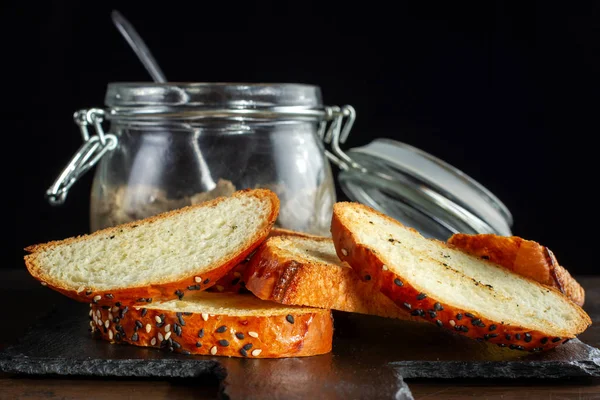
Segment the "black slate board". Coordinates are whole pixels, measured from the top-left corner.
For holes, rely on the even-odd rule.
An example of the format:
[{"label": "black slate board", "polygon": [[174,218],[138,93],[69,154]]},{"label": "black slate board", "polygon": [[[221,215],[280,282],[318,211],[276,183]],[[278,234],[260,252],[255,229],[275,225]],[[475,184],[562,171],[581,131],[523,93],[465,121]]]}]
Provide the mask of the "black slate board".
[{"label": "black slate board", "polygon": [[87,315],[88,305],[71,302],[61,302],[52,312],[34,324],[18,342],[0,352],[0,371],[7,373],[42,375],[46,374],[92,376],[186,378],[213,375],[221,380],[224,394],[231,398],[264,398],[265,394],[270,398],[305,398],[318,393],[319,398],[346,398],[361,392],[361,398],[390,398],[409,399],[413,397],[403,379],[422,378],[549,378],[600,377],[600,350],[574,340],[554,350],[542,353],[527,353],[477,342],[450,332],[445,332],[430,324],[416,323],[356,314],[334,312],[335,327],[334,348],[330,354],[304,358],[274,359],[250,359],[196,356],[185,356],[160,350],[110,343],[90,337]]}]

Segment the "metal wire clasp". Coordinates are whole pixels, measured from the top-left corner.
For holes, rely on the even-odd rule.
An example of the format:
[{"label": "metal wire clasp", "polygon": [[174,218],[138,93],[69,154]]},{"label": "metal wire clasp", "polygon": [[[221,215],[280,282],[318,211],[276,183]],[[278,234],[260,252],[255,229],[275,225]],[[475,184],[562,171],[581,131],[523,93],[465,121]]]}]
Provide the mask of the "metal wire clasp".
[{"label": "metal wire clasp", "polygon": [[[46,197],[51,205],[59,205],[64,204],[68,191],[77,180],[97,163],[106,152],[115,149],[118,141],[116,136],[112,134],[103,132],[102,124],[105,113],[102,109],[93,108],[76,111],[73,116],[75,124],[79,126],[84,142],[53,184],[46,192]],[[95,131],[96,135],[90,135],[88,128],[90,125]]]},{"label": "metal wire clasp", "polygon": [[325,150],[327,157],[340,168],[345,170],[351,167],[364,171],[365,169],[353,160],[341,149],[340,144],[345,143],[356,118],[356,113],[354,108],[348,105],[341,107],[335,106],[325,107],[325,119],[321,122],[318,133],[320,138],[327,144],[331,145],[331,151]]}]

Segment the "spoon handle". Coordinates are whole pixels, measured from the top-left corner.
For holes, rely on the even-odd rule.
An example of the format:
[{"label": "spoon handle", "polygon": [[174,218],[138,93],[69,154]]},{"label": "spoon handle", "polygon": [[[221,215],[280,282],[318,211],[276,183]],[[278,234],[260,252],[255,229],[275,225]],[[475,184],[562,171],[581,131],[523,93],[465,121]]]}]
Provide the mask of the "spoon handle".
[{"label": "spoon handle", "polygon": [[166,79],[164,74],[158,65],[147,46],[131,24],[129,22],[119,11],[113,10],[111,14],[113,22],[137,55],[155,82],[164,83]]}]

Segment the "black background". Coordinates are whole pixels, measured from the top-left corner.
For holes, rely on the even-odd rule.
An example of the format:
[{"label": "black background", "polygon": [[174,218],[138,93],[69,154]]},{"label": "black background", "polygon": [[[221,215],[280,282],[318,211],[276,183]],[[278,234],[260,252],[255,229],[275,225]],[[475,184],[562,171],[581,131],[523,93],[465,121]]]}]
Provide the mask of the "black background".
[{"label": "black background", "polygon": [[600,55],[600,2],[390,2],[280,3],[275,5],[247,2],[70,2],[2,2],[2,69],[5,75],[2,95],[5,211],[14,218],[13,229],[7,232],[14,242],[2,267],[22,268],[23,246],[87,232],[91,172],[70,190],[66,205],[52,208],[44,198],[44,192],[82,142],[71,113],[83,107],[102,106],[107,82],[120,81],[149,81],[149,76],[111,22],[110,11],[117,8],[130,20],[145,40],[171,81],[299,82],[320,85],[326,105],[352,104],[359,114],[347,146],[366,144],[375,137],[387,137],[410,143],[451,163],[489,188],[508,206],[514,217],[513,234],[550,246],[562,264],[575,274],[596,273],[597,177],[598,154],[597,149]]}]

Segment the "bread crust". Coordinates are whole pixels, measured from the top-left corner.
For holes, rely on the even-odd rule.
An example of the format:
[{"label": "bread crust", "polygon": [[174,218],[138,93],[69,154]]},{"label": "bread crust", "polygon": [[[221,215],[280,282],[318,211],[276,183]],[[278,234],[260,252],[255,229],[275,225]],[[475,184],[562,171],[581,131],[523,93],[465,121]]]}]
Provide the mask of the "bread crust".
[{"label": "bread crust", "polygon": [[[186,293],[197,290],[206,290],[212,286],[229,271],[248,257],[268,236],[277,218],[279,211],[279,199],[274,192],[264,189],[247,189],[238,191],[229,197],[220,197],[204,203],[183,207],[140,220],[127,223],[113,227],[106,228],[89,234],[29,246],[24,249],[31,254],[24,255],[25,265],[31,275],[45,286],[57,291],[68,297],[81,302],[93,302],[99,304],[111,304],[117,299],[121,304],[134,305],[141,305],[158,300],[166,300],[183,297]],[[163,281],[136,287],[126,287],[107,290],[100,290],[83,285],[81,290],[69,287],[61,282],[47,275],[37,261],[38,254],[50,248],[69,244],[96,236],[117,234],[121,231],[129,230],[194,209],[202,207],[213,207],[231,197],[241,197],[252,196],[269,200],[271,204],[271,211],[266,219],[264,227],[246,242],[246,245],[233,252],[221,263],[206,267],[202,273],[192,273],[188,276],[174,281]]]},{"label": "bread crust", "polygon": [[546,247],[534,241],[526,240],[516,236],[502,236],[491,234],[477,234],[473,235],[459,233],[451,236],[448,240],[448,244],[475,256],[487,259],[516,273],[535,280],[547,286],[556,288],[579,306],[583,306],[585,301],[585,291],[566,269],[560,265],[552,251]]},{"label": "bread crust", "polygon": [[[375,214],[393,224],[402,226],[401,223],[365,205],[347,202],[341,202],[334,205],[331,229],[335,247],[339,258],[347,262],[362,275],[369,275],[380,291],[406,312],[437,325],[441,328],[478,340],[485,340],[510,349],[536,352],[551,349],[575,337],[591,325],[591,318],[578,306],[571,302],[578,315],[578,321],[569,332],[554,327],[554,332],[561,331],[559,336],[553,335],[514,324],[510,325],[503,322],[490,319],[478,314],[472,310],[454,306],[447,302],[436,299],[435,293],[427,293],[425,296],[414,287],[408,277],[400,276],[388,269],[383,268],[384,263],[375,250],[359,242],[352,231],[353,222],[344,218],[341,211],[343,207],[357,207],[369,213]],[[557,289],[545,286],[528,278],[519,276],[548,291],[553,291],[562,296]],[[445,242],[436,241],[442,246],[448,246]]]},{"label": "bread crust", "polygon": [[[286,235],[267,239],[258,249],[248,264],[243,276],[247,289],[259,298],[285,304],[315,307],[401,319],[422,321],[398,308],[394,302],[384,295],[369,281],[365,281],[345,262],[342,266],[316,262],[286,253],[285,247],[293,245],[292,238]],[[333,242],[330,238],[314,236],[309,239],[319,242]]]},{"label": "bread crust", "polygon": [[91,304],[90,325],[94,336],[114,343],[156,348],[188,355],[197,355],[260,358],[304,357],[328,353],[332,350],[333,330],[333,318],[330,310],[315,309],[311,312],[265,316],[240,316],[193,313],[180,313],[170,310],[148,309],[140,307],[129,308],[124,312],[125,307]]}]

